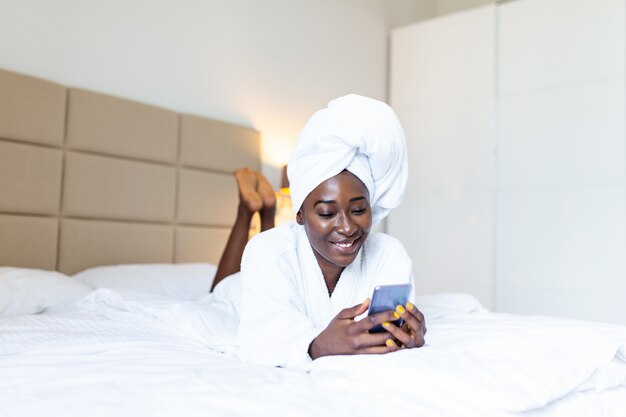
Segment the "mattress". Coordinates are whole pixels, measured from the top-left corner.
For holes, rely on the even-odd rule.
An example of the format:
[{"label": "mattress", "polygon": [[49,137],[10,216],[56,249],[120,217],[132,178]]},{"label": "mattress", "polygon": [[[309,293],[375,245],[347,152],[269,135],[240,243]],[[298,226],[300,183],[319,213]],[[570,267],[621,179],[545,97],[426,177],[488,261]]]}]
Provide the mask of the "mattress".
[{"label": "mattress", "polygon": [[475,416],[626,416],[626,327],[546,317],[492,313],[476,306],[470,296],[443,294],[417,298],[428,320],[427,345],[421,349],[403,350],[392,354],[324,357],[310,363],[306,368],[277,368],[242,362],[237,357],[234,322],[227,316],[225,308],[213,295],[199,300],[183,300],[149,294],[119,293],[110,289],[98,289],[69,310],[44,314],[20,315],[0,318],[0,396],[3,416],[217,416],[354,416],[409,415],[442,417]]}]

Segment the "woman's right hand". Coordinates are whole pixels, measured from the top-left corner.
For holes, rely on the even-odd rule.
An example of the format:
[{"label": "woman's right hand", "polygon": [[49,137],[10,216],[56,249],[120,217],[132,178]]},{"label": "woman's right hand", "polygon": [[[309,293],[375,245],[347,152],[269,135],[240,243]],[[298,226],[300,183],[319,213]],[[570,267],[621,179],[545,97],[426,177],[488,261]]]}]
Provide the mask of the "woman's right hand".
[{"label": "woman's right hand", "polygon": [[383,312],[366,317],[358,322],[354,319],[369,309],[370,300],[366,298],[364,302],[350,308],[343,309],[313,341],[309,348],[309,354],[313,360],[323,356],[343,354],[381,354],[399,349],[398,345],[394,340],[393,336],[388,332],[369,334],[369,329],[384,322],[390,322],[397,319],[393,311]]}]

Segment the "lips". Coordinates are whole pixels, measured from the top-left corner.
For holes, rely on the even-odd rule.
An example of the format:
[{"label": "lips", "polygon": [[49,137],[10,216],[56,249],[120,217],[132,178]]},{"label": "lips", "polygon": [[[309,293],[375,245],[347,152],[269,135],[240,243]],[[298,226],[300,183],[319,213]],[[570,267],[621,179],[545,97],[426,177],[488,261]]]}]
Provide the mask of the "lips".
[{"label": "lips", "polygon": [[358,249],[359,245],[360,237],[353,240],[346,240],[331,242],[333,246],[337,249],[342,253],[348,254],[353,252]]},{"label": "lips", "polygon": [[355,242],[342,243],[336,242],[335,245],[341,248],[347,248],[351,247],[354,243]]}]

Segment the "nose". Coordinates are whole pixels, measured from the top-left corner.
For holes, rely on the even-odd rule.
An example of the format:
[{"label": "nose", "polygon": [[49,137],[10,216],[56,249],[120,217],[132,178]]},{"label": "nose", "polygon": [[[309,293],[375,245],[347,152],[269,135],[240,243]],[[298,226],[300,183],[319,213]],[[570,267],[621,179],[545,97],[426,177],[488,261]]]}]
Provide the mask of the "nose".
[{"label": "nose", "polygon": [[336,231],[341,234],[345,236],[352,236],[357,230],[357,226],[350,215],[347,213],[343,213],[337,216]]}]

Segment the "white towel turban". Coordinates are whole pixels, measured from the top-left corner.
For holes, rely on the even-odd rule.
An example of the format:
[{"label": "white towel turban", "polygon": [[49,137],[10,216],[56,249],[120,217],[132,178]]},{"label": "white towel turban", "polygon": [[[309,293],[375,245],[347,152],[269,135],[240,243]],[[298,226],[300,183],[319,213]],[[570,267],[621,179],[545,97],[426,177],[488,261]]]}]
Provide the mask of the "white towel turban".
[{"label": "white towel turban", "polygon": [[294,211],[298,211],[307,195],[323,182],[346,169],[358,177],[366,186],[369,192],[374,226],[392,210],[399,205],[404,195],[408,173],[405,136],[395,113],[387,104],[367,97],[352,94],[332,100],[326,108],[315,113],[306,124],[298,139],[295,149],[288,163],[288,173],[291,195]]}]

